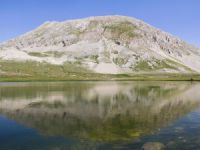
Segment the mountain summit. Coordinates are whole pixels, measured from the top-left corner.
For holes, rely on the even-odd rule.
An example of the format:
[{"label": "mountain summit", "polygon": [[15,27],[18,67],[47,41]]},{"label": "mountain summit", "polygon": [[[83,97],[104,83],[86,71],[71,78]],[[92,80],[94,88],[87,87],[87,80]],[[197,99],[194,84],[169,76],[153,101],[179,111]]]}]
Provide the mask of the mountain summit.
[{"label": "mountain summit", "polygon": [[[59,22],[47,22],[40,26],[34,30],[12,40],[0,44],[0,74],[4,73],[29,75],[36,74],[41,71],[49,73],[57,67],[59,68],[56,72],[63,74],[71,72],[88,72],[110,74],[149,73],[200,73],[200,50],[193,46],[170,34],[166,33],[147,24],[142,21],[133,18],[122,16],[103,16],[101,17],[92,17],[84,19]],[[32,71],[28,71],[31,67],[36,70]],[[45,67],[45,65],[50,67]]]}]

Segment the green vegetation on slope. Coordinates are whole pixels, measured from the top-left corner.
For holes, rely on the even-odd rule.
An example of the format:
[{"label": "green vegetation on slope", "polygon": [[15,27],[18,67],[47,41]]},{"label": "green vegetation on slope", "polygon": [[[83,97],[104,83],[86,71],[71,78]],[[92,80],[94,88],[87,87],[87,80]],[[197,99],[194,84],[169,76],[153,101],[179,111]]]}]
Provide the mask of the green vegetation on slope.
[{"label": "green vegetation on slope", "polygon": [[194,71],[189,68],[188,67],[174,61],[167,59],[163,60],[155,60],[153,64],[149,61],[142,60],[138,62],[137,62],[135,66],[133,66],[133,70],[136,71],[144,71],[149,72],[163,69],[167,69],[177,71],[181,68],[187,71],[194,72]]},{"label": "green vegetation on slope", "polygon": [[[61,65],[54,65],[46,63],[41,63],[29,61],[25,62],[16,62],[12,61],[8,62],[2,61],[0,63],[0,70],[3,72],[0,79],[1,81],[5,79],[6,80],[32,80],[72,80],[81,80],[89,78],[93,79],[98,78],[98,75],[97,75],[93,77],[93,72],[79,65],[74,63],[70,63],[66,62],[65,64]],[[100,77],[103,78],[103,75]]]},{"label": "green vegetation on slope", "polygon": [[113,57],[113,62],[117,65],[121,66],[127,63],[128,61],[126,58],[118,57],[114,58]]},{"label": "green vegetation on slope", "polygon": [[121,22],[121,23],[110,25],[105,26],[105,33],[111,33],[111,37],[109,38],[112,38],[114,40],[119,40],[117,39],[125,40],[129,40],[137,36],[136,32],[135,34],[134,31],[136,28],[132,23],[128,22]]},{"label": "green vegetation on slope", "polygon": [[29,52],[28,55],[38,57],[48,57],[48,55],[43,53],[37,52]]},{"label": "green vegetation on slope", "polygon": [[99,56],[97,55],[91,55],[90,58],[92,60],[96,63],[98,64],[100,62],[98,60]]},{"label": "green vegetation on slope", "polygon": [[64,52],[52,51],[48,51],[43,53],[39,52],[28,52],[28,55],[38,57],[47,57],[52,56],[56,58],[59,58],[63,56],[64,54]]},{"label": "green vegetation on slope", "polygon": [[[0,64],[0,71],[1,69],[0,77],[0,81],[54,81],[81,80],[165,80],[178,80],[182,81],[186,80],[191,81],[196,80],[200,80],[200,75],[195,73],[189,74],[167,73],[159,73],[161,74],[150,73],[121,74],[116,75],[110,74],[101,74],[95,73],[79,64],[66,62],[65,64],[61,65],[55,65],[44,63],[39,63],[30,61],[24,62],[20,62],[8,61],[10,62],[1,61]],[[145,67],[145,63],[141,65],[144,69]],[[95,55],[94,59],[98,58]]]}]

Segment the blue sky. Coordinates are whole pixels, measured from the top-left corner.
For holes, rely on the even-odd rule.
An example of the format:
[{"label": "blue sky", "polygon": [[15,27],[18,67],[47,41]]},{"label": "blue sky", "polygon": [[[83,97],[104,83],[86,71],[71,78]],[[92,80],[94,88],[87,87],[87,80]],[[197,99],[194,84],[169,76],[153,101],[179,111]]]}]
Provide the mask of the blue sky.
[{"label": "blue sky", "polygon": [[115,15],[123,15],[135,17],[163,30],[171,33],[187,41],[200,47],[200,0],[0,0],[0,41],[4,41],[22,34],[35,28],[40,25],[46,21],[61,21],[65,20],[70,19],[82,18],[90,16]]}]

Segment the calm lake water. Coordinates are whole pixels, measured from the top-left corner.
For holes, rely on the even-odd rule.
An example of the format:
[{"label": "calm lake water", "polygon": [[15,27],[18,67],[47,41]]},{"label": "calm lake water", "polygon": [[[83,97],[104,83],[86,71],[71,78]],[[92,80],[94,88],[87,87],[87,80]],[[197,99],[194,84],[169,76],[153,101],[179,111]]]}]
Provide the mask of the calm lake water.
[{"label": "calm lake water", "polygon": [[97,150],[110,150],[114,149],[121,150],[140,150],[145,143],[150,142],[159,142],[164,144],[167,150],[200,150],[200,83],[196,82],[67,82],[45,83],[39,82],[37,83],[0,83],[0,150]]}]

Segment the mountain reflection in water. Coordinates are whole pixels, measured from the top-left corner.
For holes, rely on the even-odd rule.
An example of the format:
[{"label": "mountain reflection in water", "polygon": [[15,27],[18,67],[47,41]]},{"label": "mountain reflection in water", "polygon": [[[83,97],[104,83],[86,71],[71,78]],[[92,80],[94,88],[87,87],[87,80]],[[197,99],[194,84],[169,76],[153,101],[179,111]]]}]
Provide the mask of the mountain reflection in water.
[{"label": "mountain reflection in water", "polygon": [[125,143],[159,132],[159,130],[166,127],[175,121],[200,107],[200,84],[188,82],[69,82],[47,83],[41,83],[0,83],[0,113],[8,118],[16,121],[21,124],[25,125],[26,127],[35,129],[41,134],[45,136],[52,136],[87,140],[97,142],[118,143],[120,142]]}]

